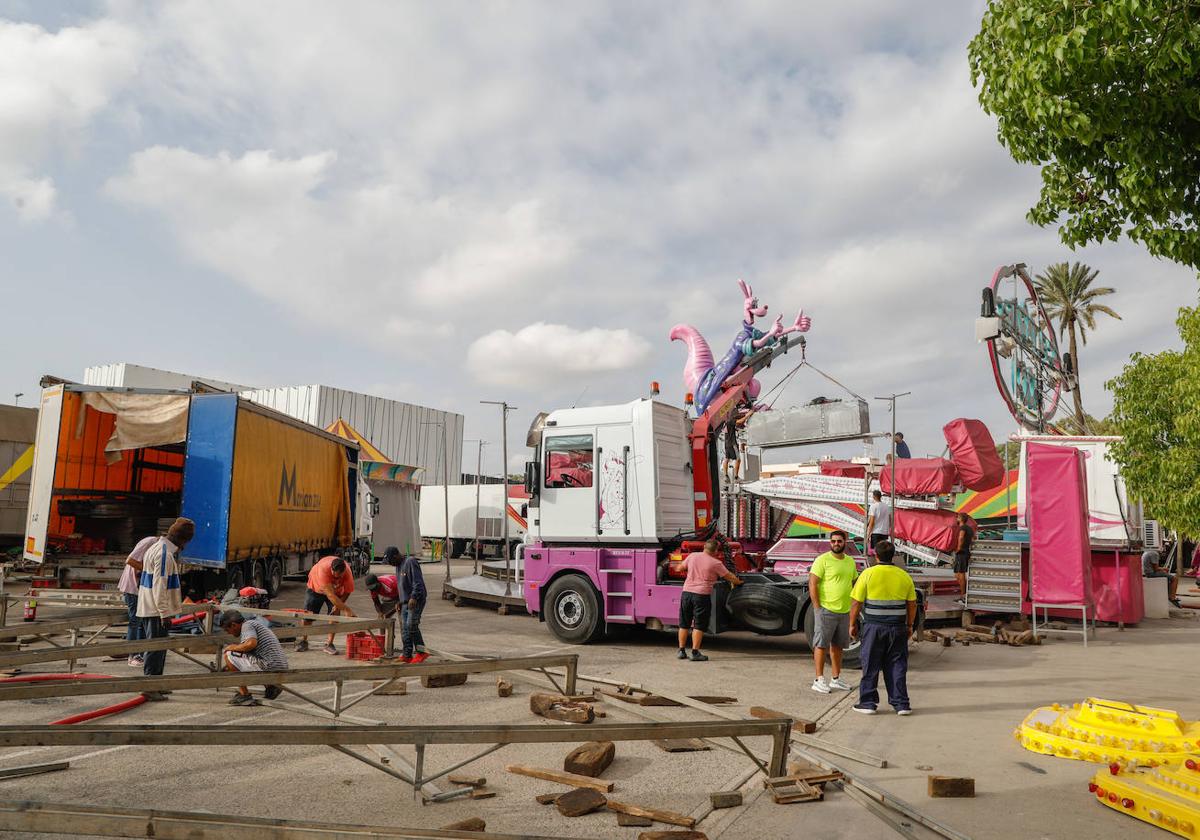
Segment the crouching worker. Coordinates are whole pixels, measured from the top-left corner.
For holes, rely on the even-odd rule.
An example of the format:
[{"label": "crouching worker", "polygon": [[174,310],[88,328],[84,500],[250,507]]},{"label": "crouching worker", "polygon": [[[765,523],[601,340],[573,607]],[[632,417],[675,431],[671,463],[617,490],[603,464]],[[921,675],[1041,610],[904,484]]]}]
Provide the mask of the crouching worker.
[{"label": "crouching worker", "polygon": [[392,618],[396,613],[399,606],[399,595],[396,575],[378,575],[371,573],[365,577],[365,584],[376,612],[380,618]]},{"label": "crouching worker", "polygon": [[[238,610],[227,610],[221,614],[219,626],[229,634],[239,636],[240,642],[224,649],[224,670],[249,673],[258,672],[287,671],[288,664],[280,642],[264,621],[256,617],[246,619]],[[230,701],[230,705],[258,705],[258,701],[250,695],[249,689],[244,685],[238,687],[238,692]],[[266,699],[275,699],[283,692],[279,685],[268,685],[265,689]]]}]

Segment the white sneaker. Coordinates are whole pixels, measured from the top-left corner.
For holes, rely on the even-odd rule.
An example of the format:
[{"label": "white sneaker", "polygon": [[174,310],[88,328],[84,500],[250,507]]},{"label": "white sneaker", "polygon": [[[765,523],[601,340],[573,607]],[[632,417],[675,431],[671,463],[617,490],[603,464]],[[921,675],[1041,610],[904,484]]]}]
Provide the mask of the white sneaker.
[{"label": "white sneaker", "polygon": [[820,678],[814,679],[811,689],[816,692],[824,694],[830,694],[831,690],[830,685],[825,681],[824,676]]},{"label": "white sneaker", "polygon": [[850,691],[853,687],[842,680],[840,676],[830,680],[829,685],[830,689],[834,689],[842,691]]},{"label": "white sneaker", "polygon": [[899,716],[908,716],[913,713],[911,708],[903,709],[897,710],[896,714]]}]

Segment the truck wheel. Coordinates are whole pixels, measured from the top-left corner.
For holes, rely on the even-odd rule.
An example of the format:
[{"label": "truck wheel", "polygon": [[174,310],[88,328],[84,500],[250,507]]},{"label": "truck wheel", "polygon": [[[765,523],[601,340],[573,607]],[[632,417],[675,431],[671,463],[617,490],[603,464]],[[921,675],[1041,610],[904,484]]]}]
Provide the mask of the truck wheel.
[{"label": "truck wheel", "polygon": [[[852,669],[861,669],[861,638],[851,638],[849,646],[843,649],[843,666]],[[805,611],[803,623],[806,640],[811,649],[815,630],[815,611],[810,605]]]},{"label": "truck wheel", "polygon": [[282,587],[284,573],[282,559],[278,557],[271,557],[266,561],[265,588],[271,598],[277,597]]},{"label": "truck wheel", "polygon": [[251,561],[250,574],[250,581],[251,585],[257,588],[265,589],[266,577],[266,570],[264,560],[255,560]]},{"label": "truck wheel", "polygon": [[449,541],[449,555],[451,559],[456,559],[462,556],[466,548],[467,540],[459,538],[451,538]]},{"label": "truck wheel", "polygon": [[545,617],[551,631],[559,640],[574,644],[586,644],[599,636],[603,628],[599,597],[591,582],[581,575],[569,574],[555,580],[546,593],[544,603]]},{"label": "truck wheel", "polygon": [[758,634],[773,636],[789,635],[795,630],[793,622],[798,602],[794,595],[774,585],[750,583],[735,588],[727,600],[727,607],[738,622]]},{"label": "truck wheel", "polygon": [[227,589],[231,589],[240,590],[245,584],[245,573],[244,564],[240,562],[228,568],[226,573]]}]

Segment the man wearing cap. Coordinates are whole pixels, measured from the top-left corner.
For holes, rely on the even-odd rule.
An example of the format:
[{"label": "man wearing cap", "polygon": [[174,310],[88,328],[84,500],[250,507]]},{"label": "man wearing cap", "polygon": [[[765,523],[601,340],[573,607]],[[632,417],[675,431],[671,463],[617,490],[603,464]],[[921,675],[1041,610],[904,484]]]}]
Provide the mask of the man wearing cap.
[{"label": "man wearing cap", "polygon": [[398,548],[391,546],[385,550],[385,561],[395,566],[399,602],[401,606],[401,629],[403,648],[400,660],[419,663],[428,658],[420,628],[421,616],[427,600],[427,590],[417,557],[410,556],[402,558]]},{"label": "man wearing cap", "polygon": [[[142,623],[143,637],[149,640],[168,636],[171,620],[182,608],[178,554],[194,535],[195,527],[192,520],[180,516],[171,526],[166,535],[146,550],[142,560],[142,569],[139,580],[137,615]],[[147,676],[159,676],[163,673],[166,656],[166,650],[155,650],[144,653],[143,673]],[[144,692],[148,700],[167,700],[166,692]]]},{"label": "man wearing cap", "polygon": [[[863,714],[875,714],[879,703],[878,678],[882,670],[889,702],[901,717],[912,713],[907,687],[908,639],[912,634],[917,610],[915,586],[907,571],[893,565],[894,545],[885,539],[876,546],[877,564],[866,569],[859,577],[851,593],[850,634],[855,637],[861,635],[862,643],[860,657],[862,669],[858,703],[852,709]],[[861,630],[855,625],[860,613],[864,619]]]},{"label": "man wearing cap", "polygon": [[[263,620],[257,617],[245,618],[238,610],[226,610],[220,615],[219,626],[228,633],[240,637],[239,643],[226,647],[223,654],[224,670],[248,673],[253,672],[287,671],[288,665],[281,643]],[[239,685],[236,695],[230,700],[230,705],[257,705],[257,701],[250,695],[248,687]],[[265,688],[266,699],[275,699],[283,692],[279,685],[270,685]]]},{"label": "man wearing cap", "polygon": [[[324,607],[328,613],[354,617],[355,613],[346,605],[346,600],[354,589],[353,575],[348,565],[342,557],[330,555],[322,558],[309,572],[304,610],[318,615]],[[339,652],[334,643],[335,634],[330,634],[322,649],[326,654],[335,655]],[[308,650],[307,637],[299,637],[294,650],[301,652]],[[301,623],[305,625],[311,624],[311,620],[305,620]]]}]

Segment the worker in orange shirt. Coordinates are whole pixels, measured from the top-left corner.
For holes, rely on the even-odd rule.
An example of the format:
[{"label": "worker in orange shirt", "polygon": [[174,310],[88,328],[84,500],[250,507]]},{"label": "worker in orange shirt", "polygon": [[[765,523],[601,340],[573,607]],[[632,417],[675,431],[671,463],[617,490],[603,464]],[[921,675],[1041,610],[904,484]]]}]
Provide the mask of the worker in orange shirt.
[{"label": "worker in orange shirt", "polygon": [[[304,608],[307,613],[320,614],[323,606],[329,614],[333,614],[354,617],[355,613],[347,606],[346,600],[354,589],[353,576],[348,564],[339,556],[326,556],[313,566],[309,573]],[[330,634],[322,651],[331,655],[338,655],[338,650],[334,643],[335,634]],[[308,650],[307,637],[300,637],[294,650],[301,652]],[[311,624],[311,620],[303,620],[303,625]]]}]

